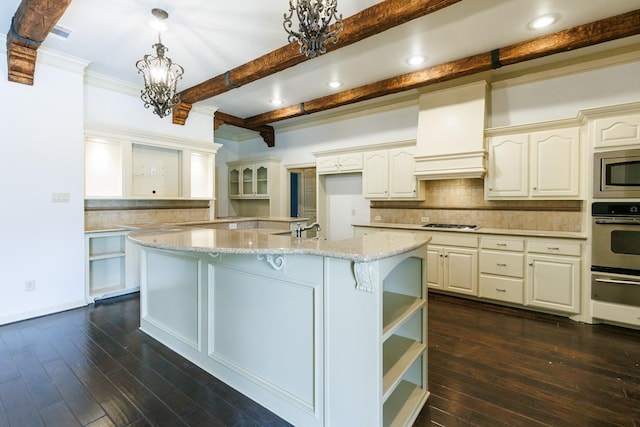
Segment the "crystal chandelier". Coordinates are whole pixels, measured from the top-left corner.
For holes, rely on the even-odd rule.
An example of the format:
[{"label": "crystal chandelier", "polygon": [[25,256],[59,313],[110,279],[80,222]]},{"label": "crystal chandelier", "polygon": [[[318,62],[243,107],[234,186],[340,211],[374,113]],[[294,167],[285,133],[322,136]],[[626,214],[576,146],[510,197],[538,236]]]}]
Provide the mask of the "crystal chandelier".
[{"label": "crystal chandelier", "polygon": [[[337,16],[337,0],[294,0],[289,0],[290,6],[290,12],[284,14],[284,29],[289,34],[288,38],[289,42],[297,41],[300,46],[300,52],[306,56],[312,58],[326,53],[326,49],[327,43],[337,44],[338,40],[338,34],[343,28],[342,15]],[[299,23],[299,32],[293,31],[292,17],[295,10]],[[332,32],[329,28],[332,19],[336,19]]]},{"label": "crystal chandelier", "polygon": [[[172,62],[170,58],[165,57],[165,53],[169,50],[161,43],[160,33],[158,33],[158,42],[151,47],[156,50],[156,57],[149,54],[145,55],[142,59],[136,62],[136,67],[139,73],[143,75],[145,88],[141,91],[141,98],[144,103],[145,108],[153,107],[153,112],[161,118],[165,117],[171,113],[174,106],[180,102],[180,98],[176,91],[177,81],[182,78],[184,71],[183,67]],[[161,9],[153,9],[152,14],[159,19],[167,19],[168,13]]]}]

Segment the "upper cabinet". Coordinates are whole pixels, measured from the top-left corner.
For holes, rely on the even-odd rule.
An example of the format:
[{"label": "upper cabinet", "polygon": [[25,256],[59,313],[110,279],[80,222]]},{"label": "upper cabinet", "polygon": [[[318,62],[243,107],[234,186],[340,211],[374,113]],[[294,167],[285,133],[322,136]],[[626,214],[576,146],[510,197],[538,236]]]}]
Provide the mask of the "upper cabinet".
[{"label": "upper cabinet", "polygon": [[420,197],[418,184],[414,173],[415,169],[414,153],[415,147],[411,146],[363,152],[363,194],[365,198],[382,200],[389,199],[416,199]]},{"label": "upper cabinet", "polygon": [[569,126],[554,129],[516,133],[508,133],[489,137],[487,142],[488,156],[488,169],[485,178],[485,194],[487,199],[505,199],[509,198],[528,199],[581,199],[581,153],[580,130],[579,126]]},{"label": "upper cabinet", "polygon": [[326,174],[347,173],[358,172],[362,171],[363,165],[363,158],[361,152],[351,152],[353,153],[348,153],[333,155],[326,155],[318,156],[316,160],[316,170],[318,174]]},{"label": "upper cabinet", "polygon": [[640,112],[634,112],[636,113],[618,114],[612,116],[595,118],[592,124],[594,149],[621,148],[640,145]]},{"label": "upper cabinet", "polygon": [[85,131],[85,198],[185,198],[192,199],[199,198],[214,199],[215,155],[221,144],[200,142],[124,129],[101,129],[90,127]]},{"label": "upper cabinet", "polygon": [[270,179],[270,170],[273,166],[269,160],[255,163],[233,162],[228,163],[229,171],[229,198],[247,198],[254,199],[269,198],[271,186],[269,185],[273,180]]}]

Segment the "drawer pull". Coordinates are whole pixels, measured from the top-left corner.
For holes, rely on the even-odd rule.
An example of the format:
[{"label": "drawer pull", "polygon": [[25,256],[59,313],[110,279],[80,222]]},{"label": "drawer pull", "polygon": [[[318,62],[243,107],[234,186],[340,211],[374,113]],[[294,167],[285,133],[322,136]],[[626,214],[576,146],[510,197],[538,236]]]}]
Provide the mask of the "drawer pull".
[{"label": "drawer pull", "polygon": [[506,292],[506,289],[496,288],[496,291],[499,292],[503,293]]},{"label": "drawer pull", "polygon": [[548,250],[558,250],[561,248],[557,247],[547,247]]},{"label": "drawer pull", "polygon": [[505,243],[497,243],[496,246],[500,246],[505,247],[508,245]]},{"label": "drawer pull", "polygon": [[507,267],[507,264],[501,263],[496,263],[497,266],[502,267]]}]

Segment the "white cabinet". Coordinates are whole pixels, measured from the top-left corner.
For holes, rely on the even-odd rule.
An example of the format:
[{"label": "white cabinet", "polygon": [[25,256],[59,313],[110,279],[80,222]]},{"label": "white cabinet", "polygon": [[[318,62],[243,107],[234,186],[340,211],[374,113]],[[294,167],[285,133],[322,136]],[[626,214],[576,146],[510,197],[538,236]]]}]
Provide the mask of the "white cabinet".
[{"label": "white cabinet", "polygon": [[85,132],[85,198],[121,198],[160,199],[164,198],[211,199],[215,198],[215,155],[221,144],[189,140],[126,129],[105,128],[89,124]]},{"label": "white cabinet", "polygon": [[354,152],[352,153],[347,153],[335,155],[327,155],[319,156],[316,160],[316,170],[318,174],[326,174],[349,173],[362,171],[363,165],[362,152]]},{"label": "white cabinet", "polygon": [[524,240],[499,237],[480,237],[480,264],[479,287],[479,297],[519,304],[524,304]]},{"label": "white cabinet", "polygon": [[383,293],[382,358],[383,376],[382,380],[383,426],[402,426],[412,422],[427,398],[427,290],[423,280],[423,262],[420,258],[412,257],[405,259],[394,268],[383,281]]},{"label": "white cabinet", "polygon": [[579,313],[580,309],[581,247],[580,243],[561,240],[533,239],[528,240],[525,304],[530,306],[572,313]]},{"label": "white cabinet", "polygon": [[593,140],[594,148],[599,149],[615,148],[640,145],[640,112],[636,113],[621,114],[609,117],[602,117],[594,119],[592,124]]},{"label": "white cabinet", "polygon": [[269,185],[270,179],[270,167],[269,163],[253,163],[245,164],[229,163],[229,198],[249,198],[256,199],[270,197],[270,189]]},{"label": "white cabinet", "polygon": [[485,180],[485,194],[487,199],[515,198],[520,199],[577,199],[581,197],[580,136],[580,129],[574,126],[541,131],[493,136],[488,139],[488,170]]},{"label": "white cabinet", "polygon": [[432,241],[428,244],[427,269],[427,285],[432,288],[469,295],[478,296],[478,236],[465,235],[454,233],[431,233]]},{"label": "white cabinet", "polygon": [[[85,260],[85,287],[86,301],[91,304],[96,299],[115,296],[136,291],[139,287],[139,279],[137,263],[135,259],[128,259],[128,250],[132,249],[126,242],[127,231],[106,232],[86,233],[85,240],[86,251]],[[132,251],[131,255],[136,255]],[[131,265],[131,269],[126,268]]]},{"label": "white cabinet", "polygon": [[283,216],[282,196],[280,160],[273,158],[257,158],[244,161],[228,162],[228,180],[229,214],[233,216],[264,216],[279,217]]},{"label": "white cabinet", "polygon": [[414,153],[415,147],[401,147],[392,149],[363,152],[363,197],[371,199],[415,199],[419,197],[417,181],[414,173],[415,169]]}]

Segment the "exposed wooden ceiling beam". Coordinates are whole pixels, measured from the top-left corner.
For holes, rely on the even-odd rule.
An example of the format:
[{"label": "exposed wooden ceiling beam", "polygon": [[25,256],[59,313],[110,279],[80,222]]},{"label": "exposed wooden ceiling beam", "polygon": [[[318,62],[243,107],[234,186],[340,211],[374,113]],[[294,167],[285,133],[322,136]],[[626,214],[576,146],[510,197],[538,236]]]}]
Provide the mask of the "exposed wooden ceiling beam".
[{"label": "exposed wooden ceiling beam", "polygon": [[8,71],[8,80],[29,85],[33,85],[37,53],[37,49],[66,10],[72,0],[22,0],[12,20],[6,39]]},{"label": "exposed wooden ceiling beam", "polygon": [[627,13],[586,24],[552,34],[465,58],[442,64],[327,96],[299,104],[286,107],[247,118],[244,123],[248,126],[258,126],[384,96],[495,69],[501,67],[605,42],[640,34],[640,9]]},{"label": "exposed wooden ceiling beam", "polygon": [[[462,0],[386,0],[343,20],[345,29],[339,34],[339,43],[327,47],[328,51],[336,50],[417,18],[424,16],[456,3]],[[207,99],[268,76],[308,60],[309,59],[299,52],[299,45],[295,43],[290,43],[282,47],[251,61],[185,90],[180,93],[182,103],[191,104]],[[179,120],[173,119],[174,124],[182,124]],[[189,107],[183,105],[182,110]]]},{"label": "exposed wooden ceiling beam", "polygon": [[245,119],[218,111],[214,112],[214,130],[218,129],[222,125],[226,124],[247,129],[258,132],[261,136],[268,147],[275,147],[275,131],[273,127],[265,125],[255,126],[247,126]]}]

